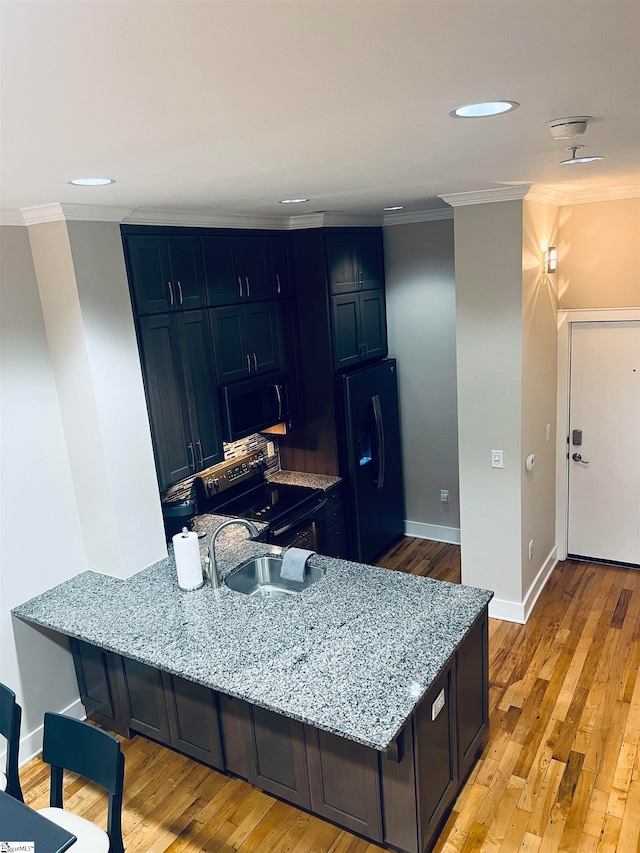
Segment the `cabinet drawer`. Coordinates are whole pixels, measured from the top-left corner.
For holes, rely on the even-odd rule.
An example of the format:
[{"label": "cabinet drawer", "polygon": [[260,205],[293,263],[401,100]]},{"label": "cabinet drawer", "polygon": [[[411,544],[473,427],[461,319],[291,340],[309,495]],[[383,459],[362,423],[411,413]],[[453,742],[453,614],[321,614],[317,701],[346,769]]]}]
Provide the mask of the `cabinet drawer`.
[{"label": "cabinet drawer", "polygon": [[346,536],[333,543],[332,546],[325,549],[326,555],[335,558],[348,559]]},{"label": "cabinet drawer", "polygon": [[330,553],[340,540],[346,538],[345,533],[345,523],[343,518],[338,523],[327,529],[325,546]]},{"label": "cabinet drawer", "polygon": [[344,506],[342,501],[339,501],[330,508],[328,510],[325,506],[325,516],[327,529],[344,520]]},{"label": "cabinet drawer", "polygon": [[326,494],[326,499],[327,501],[323,509],[326,518],[335,505],[343,501],[343,485],[340,483],[330,489]]}]

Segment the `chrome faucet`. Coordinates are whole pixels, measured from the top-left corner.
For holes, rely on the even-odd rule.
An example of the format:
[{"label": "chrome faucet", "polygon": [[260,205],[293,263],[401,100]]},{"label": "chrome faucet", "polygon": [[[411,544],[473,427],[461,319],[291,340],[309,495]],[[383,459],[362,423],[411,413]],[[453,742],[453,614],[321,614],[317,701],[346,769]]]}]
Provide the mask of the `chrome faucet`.
[{"label": "chrome faucet", "polygon": [[257,527],[250,521],[243,519],[232,519],[225,522],[216,529],[211,539],[209,547],[209,559],[210,579],[212,587],[216,589],[220,587],[221,580],[218,572],[215,551],[215,543],[220,533],[229,526],[238,524],[244,526],[249,532],[251,536],[255,537],[259,535]]}]

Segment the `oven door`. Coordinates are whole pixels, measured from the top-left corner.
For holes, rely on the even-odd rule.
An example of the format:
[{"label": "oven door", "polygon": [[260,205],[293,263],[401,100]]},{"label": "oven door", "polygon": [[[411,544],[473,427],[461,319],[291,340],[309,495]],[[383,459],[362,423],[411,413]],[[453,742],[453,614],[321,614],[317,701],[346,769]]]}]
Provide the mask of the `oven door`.
[{"label": "oven door", "polygon": [[283,372],[275,372],[219,388],[223,425],[224,441],[232,442],[289,419],[289,398],[287,384],[287,374]]}]

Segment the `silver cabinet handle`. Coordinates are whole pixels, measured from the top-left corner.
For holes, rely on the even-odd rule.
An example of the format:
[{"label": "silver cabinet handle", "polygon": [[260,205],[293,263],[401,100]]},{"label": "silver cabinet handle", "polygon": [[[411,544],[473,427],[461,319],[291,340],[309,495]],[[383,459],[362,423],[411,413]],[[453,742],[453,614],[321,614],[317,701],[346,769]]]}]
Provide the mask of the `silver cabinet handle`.
[{"label": "silver cabinet handle", "polygon": [[179,304],[182,305],[183,303],[183,292],[181,284],[181,283],[178,279],[177,284],[179,295]]},{"label": "silver cabinet handle", "polygon": [[251,365],[250,356],[248,353],[244,355],[246,360],[247,365],[246,369],[250,374],[251,370]]},{"label": "silver cabinet handle", "polygon": [[362,286],[364,282],[364,276],[362,271],[359,271],[359,281]]},{"label": "silver cabinet handle", "polygon": [[198,439],[196,442],[198,448],[200,459],[200,469],[202,470],[204,467],[204,461],[202,445],[200,440]]},{"label": "silver cabinet handle", "polygon": [[365,356],[368,356],[368,351],[369,353],[368,347],[368,343],[366,340],[363,345],[364,347],[364,352]]},{"label": "silver cabinet handle", "polygon": [[278,421],[282,421],[282,386],[277,384],[273,386],[275,391],[278,405]]},{"label": "silver cabinet handle", "polygon": [[172,285],[170,281],[167,282],[168,285],[170,301],[170,305],[173,306],[174,304],[174,297]]},{"label": "silver cabinet handle", "polygon": [[192,460],[191,467],[193,472],[197,471],[196,470],[195,452],[194,451],[193,444],[190,442],[187,446],[190,451]]},{"label": "silver cabinet handle", "polygon": [[248,276],[245,276],[245,280],[247,289],[247,297],[250,297],[250,284]]},{"label": "silver cabinet handle", "polygon": [[239,292],[239,297],[242,298],[243,298],[243,290],[242,281],[240,276],[238,276]]},{"label": "silver cabinet handle", "polygon": [[280,280],[279,275],[280,274],[276,273],[277,293],[279,296],[281,293],[281,284]]},{"label": "silver cabinet handle", "polygon": [[252,355],[254,366],[254,371],[257,372],[258,370],[258,362],[257,357],[255,351]]}]

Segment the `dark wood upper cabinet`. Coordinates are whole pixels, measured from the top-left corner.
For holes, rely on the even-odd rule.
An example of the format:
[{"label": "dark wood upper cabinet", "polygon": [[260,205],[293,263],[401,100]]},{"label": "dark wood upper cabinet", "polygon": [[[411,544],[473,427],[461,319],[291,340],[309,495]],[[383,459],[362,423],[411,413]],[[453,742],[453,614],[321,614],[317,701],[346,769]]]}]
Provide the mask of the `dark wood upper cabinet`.
[{"label": "dark wood upper cabinet", "polygon": [[291,241],[288,235],[269,237],[270,274],[271,278],[271,292],[277,298],[294,296],[293,277],[293,267]]},{"label": "dark wood upper cabinet", "polygon": [[210,309],[210,318],[214,344],[217,380],[220,385],[282,368],[282,346],[276,307],[273,302],[261,302]]},{"label": "dark wood upper cabinet", "polygon": [[365,360],[381,357],[387,355],[387,340],[384,290],[379,290],[348,293],[331,297],[334,352],[334,366],[336,370],[347,368]]},{"label": "dark wood upper cabinet", "polygon": [[208,303],[213,306],[239,303],[245,301],[260,301],[271,297],[273,292],[267,271],[268,263],[268,238],[260,236],[237,236],[222,235],[202,237],[201,242]]},{"label": "dark wood upper cabinet", "polygon": [[212,349],[207,312],[193,311],[175,315],[167,314],[142,317],[139,322],[143,369],[159,485],[163,489],[222,459],[222,446]]},{"label": "dark wood upper cabinet", "polygon": [[359,289],[359,278],[354,239],[352,233],[328,233],[326,237],[326,250],[330,290],[332,294],[350,293]]},{"label": "dark wood upper cabinet", "polygon": [[199,238],[190,236],[167,236],[148,234],[126,234],[124,238],[125,254],[137,315],[144,315],[200,308],[205,305],[204,278]]},{"label": "dark wood upper cabinet", "polygon": [[357,291],[380,289],[384,287],[384,276],[382,238],[379,231],[360,230],[337,233],[330,232],[326,236],[326,252],[330,290],[333,295]]}]

